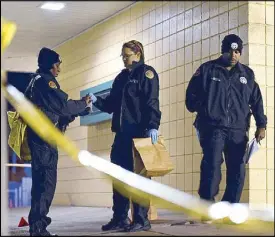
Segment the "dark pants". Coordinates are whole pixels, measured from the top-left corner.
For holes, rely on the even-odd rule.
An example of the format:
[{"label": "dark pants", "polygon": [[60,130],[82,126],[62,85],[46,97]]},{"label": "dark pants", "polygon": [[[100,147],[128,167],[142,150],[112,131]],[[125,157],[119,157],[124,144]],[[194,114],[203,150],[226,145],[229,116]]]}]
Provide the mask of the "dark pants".
[{"label": "dark pants", "polygon": [[30,231],[31,233],[45,230],[47,226],[51,223],[51,218],[47,217],[54,195],[56,187],[57,177],[57,168],[58,154],[57,150],[46,143],[43,142],[30,132],[28,134],[28,142],[31,153],[32,161],[31,160],[32,170],[32,178],[31,201],[31,207],[30,212],[28,218],[30,226]]},{"label": "dark pants", "polygon": [[201,174],[200,179],[199,194],[201,198],[211,201],[214,201],[215,196],[219,193],[219,186],[221,179],[221,166],[224,160],[222,154],[223,152],[227,168],[226,175],[226,189],[222,201],[227,201],[233,203],[239,203],[245,180],[245,160],[244,156],[248,139],[245,130],[238,130],[222,128],[218,128],[210,126],[203,126],[199,130],[200,143],[203,151],[203,158],[201,162]]},{"label": "dark pants", "polygon": [[[111,162],[120,166],[125,169],[133,172],[133,155],[132,150],[133,140],[132,142],[133,136],[126,134],[121,133],[117,133],[114,140],[111,153]],[[118,192],[113,188],[113,219],[123,220],[127,218],[129,209],[129,198],[125,197]],[[145,207],[133,202],[134,216],[134,221],[142,224],[146,223],[148,220],[149,200],[148,202],[148,206]]]}]

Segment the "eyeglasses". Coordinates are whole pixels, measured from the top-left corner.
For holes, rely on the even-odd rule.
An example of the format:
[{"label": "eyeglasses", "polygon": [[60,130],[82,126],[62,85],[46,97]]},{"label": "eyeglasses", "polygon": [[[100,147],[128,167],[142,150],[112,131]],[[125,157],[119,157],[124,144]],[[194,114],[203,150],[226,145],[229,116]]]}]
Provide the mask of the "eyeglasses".
[{"label": "eyeglasses", "polygon": [[128,59],[129,58],[133,55],[136,55],[134,53],[132,54],[126,55],[128,54],[124,55],[122,54],[120,55],[123,59],[124,58]]}]

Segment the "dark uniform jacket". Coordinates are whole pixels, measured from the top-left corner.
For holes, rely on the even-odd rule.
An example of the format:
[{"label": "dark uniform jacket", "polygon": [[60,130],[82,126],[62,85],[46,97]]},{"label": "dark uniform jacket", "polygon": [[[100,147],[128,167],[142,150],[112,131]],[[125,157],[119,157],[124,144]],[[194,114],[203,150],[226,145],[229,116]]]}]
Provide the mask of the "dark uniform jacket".
[{"label": "dark uniform jacket", "polygon": [[250,114],[252,113],[256,121],[256,126],[259,128],[265,128],[268,120],[264,114],[262,96],[259,86],[255,80],[255,78],[253,70],[238,62],[229,72],[223,65],[221,56],[220,58],[205,63],[200,66],[191,79],[186,92],[186,107],[191,112],[197,111],[197,123],[239,129],[247,129],[249,125]]},{"label": "dark uniform jacket", "polygon": [[59,84],[53,75],[49,72],[50,73],[37,73],[33,75],[33,78],[25,92],[25,96],[43,112],[58,128],[64,132],[67,125],[75,119],[79,114],[83,115],[87,114],[86,111],[86,102],[83,100],[74,100],[68,99],[68,95],[63,91],[61,89]]},{"label": "dark uniform jacket", "polygon": [[98,97],[96,102],[94,104],[99,110],[109,113],[113,113],[112,124],[112,132],[123,132],[135,134],[151,129],[158,129],[160,124],[161,114],[159,107],[159,79],[157,74],[153,67],[146,65],[141,61],[136,63],[131,71],[124,69],[121,72],[114,80],[110,93],[105,99]]}]

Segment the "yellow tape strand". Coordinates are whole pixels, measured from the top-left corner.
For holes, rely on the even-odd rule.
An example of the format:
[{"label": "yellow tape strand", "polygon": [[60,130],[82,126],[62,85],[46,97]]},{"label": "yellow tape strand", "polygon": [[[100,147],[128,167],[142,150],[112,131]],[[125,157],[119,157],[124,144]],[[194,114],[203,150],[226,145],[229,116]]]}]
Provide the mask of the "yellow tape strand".
[{"label": "yellow tape strand", "polygon": [[[209,217],[209,211],[214,204],[209,203],[170,187],[142,177],[126,170],[86,151],[82,152],[78,149],[74,143],[67,138],[57,129],[53,125],[49,119],[26,99],[23,94],[14,87],[10,85],[6,85],[5,81],[1,80],[1,89],[7,99],[19,113],[25,122],[43,139],[49,143],[60,148],[75,160],[86,166],[89,166],[105,174],[109,179],[113,181],[115,188],[124,195],[141,204],[144,204],[151,200],[159,207],[183,212],[198,219],[200,216]],[[267,232],[274,231],[274,212],[262,210],[259,212],[249,210],[248,215],[243,223],[230,226],[236,229],[249,232]],[[6,24],[4,28],[1,23],[1,47],[5,49],[10,43],[16,28],[11,24]]]}]

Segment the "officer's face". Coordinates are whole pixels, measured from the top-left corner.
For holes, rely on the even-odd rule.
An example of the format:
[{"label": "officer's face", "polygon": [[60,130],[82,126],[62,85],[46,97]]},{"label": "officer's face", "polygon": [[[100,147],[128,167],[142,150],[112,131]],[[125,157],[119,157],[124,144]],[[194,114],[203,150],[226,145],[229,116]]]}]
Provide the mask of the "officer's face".
[{"label": "officer's face", "polygon": [[141,61],[140,60],[140,53],[139,51],[136,55],[130,48],[126,48],[126,47],[122,49],[122,54],[121,54],[124,65],[127,68],[131,68],[131,64],[132,65],[134,61],[137,62]]},{"label": "officer's face", "polygon": [[241,56],[239,51],[237,50],[230,50],[230,62],[231,66],[233,66],[240,60],[240,56]]},{"label": "officer's face", "polygon": [[53,63],[53,68],[50,70],[55,78],[56,77],[59,75],[60,71],[61,71],[60,66],[61,63],[59,62],[54,64]]}]

